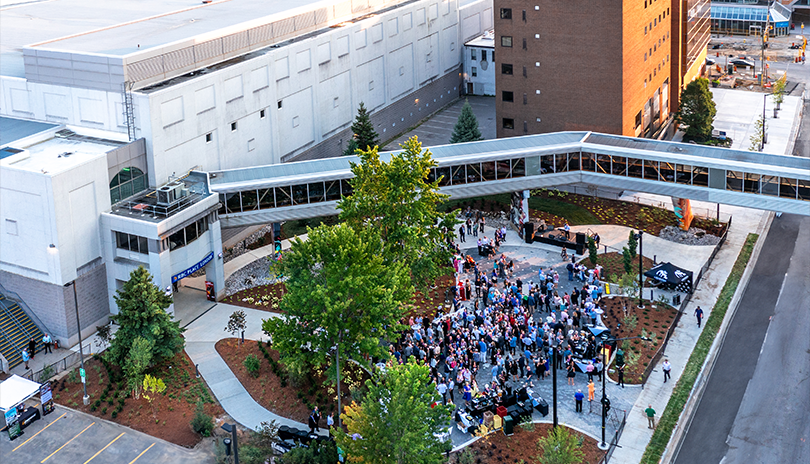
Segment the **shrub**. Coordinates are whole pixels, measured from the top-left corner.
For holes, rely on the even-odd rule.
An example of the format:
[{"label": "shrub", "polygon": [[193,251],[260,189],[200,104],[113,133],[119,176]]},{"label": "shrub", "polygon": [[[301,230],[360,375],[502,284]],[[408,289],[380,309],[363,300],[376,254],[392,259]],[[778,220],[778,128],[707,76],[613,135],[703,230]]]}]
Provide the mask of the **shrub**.
[{"label": "shrub", "polygon": [[254,377],[258,377],[260,369],[260,362],[258,358],[252,354],[250,354],[244,359],[243,364],[249,373]]},{"label": "shrub", "polygon": [[104,415],[107,413],[107,407],[104,407],[101,412],[103,416]]},{"label": "shrub", "polygon": [[197,433],[204,437],[209,437],[213,431],[214,427],[213,417],[205,414],[202,401],[198,401],[197,404],[195,414],[191,422],[192,429]]},{"label": "shrub", "polygon": [[116,411],[115,409],[111,414],[111,418],[114,419],[117,417],[118,413],[117,409]]}]

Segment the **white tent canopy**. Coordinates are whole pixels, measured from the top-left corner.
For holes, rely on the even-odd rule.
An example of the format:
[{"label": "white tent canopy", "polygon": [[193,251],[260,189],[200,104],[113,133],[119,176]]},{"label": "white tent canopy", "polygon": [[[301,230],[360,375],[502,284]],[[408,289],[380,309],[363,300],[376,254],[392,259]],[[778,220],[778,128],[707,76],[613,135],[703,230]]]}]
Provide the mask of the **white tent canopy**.
[{"label": "white tent canopy", "polygon": [[38,393],[40,388],[40,384],[17,375],[13,375],[0,384],[0,410],[5,412]]}]

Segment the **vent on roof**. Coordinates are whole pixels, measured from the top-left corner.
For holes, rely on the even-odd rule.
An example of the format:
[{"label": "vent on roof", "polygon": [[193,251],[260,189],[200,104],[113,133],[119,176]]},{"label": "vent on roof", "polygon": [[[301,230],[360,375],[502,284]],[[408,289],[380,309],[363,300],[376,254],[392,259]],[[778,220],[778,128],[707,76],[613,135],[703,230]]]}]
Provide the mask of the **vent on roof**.
[{"label": "vent on roof", "polygon": [[63,129],[55,133],[55,137],[60,138],[69,138],[76,135],[72,130],[67,129]]},{"label": "vent on roof", "polygon": [[75,153],[73,152],[64,152],[60,154],[59,153],[58,158],[67,157],[68,157]]}]

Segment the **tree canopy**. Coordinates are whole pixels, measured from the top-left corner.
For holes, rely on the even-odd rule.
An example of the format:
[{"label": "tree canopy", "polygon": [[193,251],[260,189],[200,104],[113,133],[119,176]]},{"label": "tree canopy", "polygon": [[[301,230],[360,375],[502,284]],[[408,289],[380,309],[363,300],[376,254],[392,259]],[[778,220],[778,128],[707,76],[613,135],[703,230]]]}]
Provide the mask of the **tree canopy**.
[{"label": "tree canopy", "polygon": [[336,441],[351,459],[361,458],[365,464],[438,464],[446,461],[442,454],[449,444],[439,441],[434,434],[438,434],[446,430],[450,423],[451,406],[442,406],[441,397],[430,382],[430,367],[413,361],[406,364],[395,364],[376,372],[373,379],[366,381],[368,391],[360,404],[355,402],[345,407],[342,417],[347,431],[337,428],[333,429]]},{"label": "tree canopy", "polygon": [[120,366],[126,366],[130,352],[139,337],[145,340],[140,344],[151,346],[152,356],[151,361],[156,363],[172,357],[184,348],[184,340],[181,335],[184,329],[180,328],[179,323],[173,320],[173,316],[165,311],[173,300],[152,282],[152,277],[146,269],[140,266],[130,274],[130,278],[114,297],[118,307],[119,313],[111,316],[111,320],[120,326],[114,335],[106,356],[109,361]]},{"label": "tree canopy", "polygon": [[449,263],[452,255],[448,245],[456,220],[452,213],[441,213],[437,209],[449,196],[438,192],[438,179],[429,181],[430,170],[437,165],[429,150],[422,151],[420,142],[414,136],[401,145],[402,151],[393,154],[388,162],[381,160],[376,148],[359,151],[360,163],[352,163],[351,169],[355,177],[351,180],[352,194],[339,201],[340,219],[356,230],[372,229],[377,231],[384,245],[382,252],[387,263],[404,263],[408,269],[415,287],[425,289],[446,271],[441,268]]},{"label": "tree canopy", "polygon": [[[374,130],[373,124],[370,120],[370,115],[365,107],[363,102],[360,102],[356,117],[351,127],[353,138],[356,142],[356,148],[362,150],[366,150],[379,146],[379,134]],[[353,150],[349,155],[355,154]]]},{"label": "tree canopy", "polygon": [[704,78],[698,78],[688,84],[681,94],[680,106],[679,110],[676,114],[676,119],[679,124],[686,127],[685,138],[700,140],[706,140],[712,137],[713,123],[716,113],[716,109],[709,86],[709,81]]},{"label": "tree canopy", "polygon": [[450,143],[461,143],[482,140],[483,138],[479,129],[479,125],[470,105],[466,99],[462,109],[450,140]]},{"label": "tree canopy", "polygon": [[262,329],[272,338],[273,347],[280,352],[282,362],[293,372],[304,374],[311,368],[330,365],[334,360],[333,349],[338,346],[341,359],[361,360],[366,355],[378,356],[385,353],[379,339],[394,339],[401,328],[399,322],[403,315],[405,306],[412,296],[413,290],[406,268],[402,263],[385,263],[383,256],[383,243],[374,229],[357,231],[344,224],[330,226],[322,225],[314,229],[308,229],[308,240],[295,239],[283,260],[276,262],[277,270],[287,276],[286,291],[278,307],[287,314],[283,317],[274,317],[263,321]]}]

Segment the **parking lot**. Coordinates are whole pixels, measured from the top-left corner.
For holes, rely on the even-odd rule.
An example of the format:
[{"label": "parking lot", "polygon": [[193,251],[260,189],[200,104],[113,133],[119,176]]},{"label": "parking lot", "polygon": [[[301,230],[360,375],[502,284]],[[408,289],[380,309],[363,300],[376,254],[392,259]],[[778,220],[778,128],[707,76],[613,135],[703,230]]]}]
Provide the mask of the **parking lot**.
[{"label": "parking lot", "polygon": [[192,463],[215,462],[214,455],[197,450],[189,450],[123,426],[79,412],[57,406],[54,412],[35,422],[24,430],[24,434],[13,441],[9,440],[7,433],[3,433],[0,439],[0,454],[5,462],[47,463],[122,464],[167,462],[176,463]]}]

